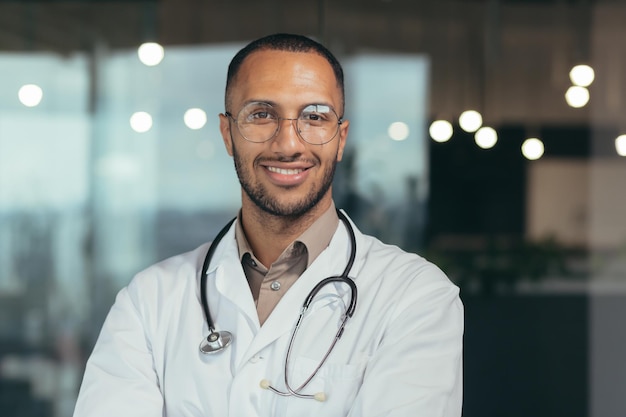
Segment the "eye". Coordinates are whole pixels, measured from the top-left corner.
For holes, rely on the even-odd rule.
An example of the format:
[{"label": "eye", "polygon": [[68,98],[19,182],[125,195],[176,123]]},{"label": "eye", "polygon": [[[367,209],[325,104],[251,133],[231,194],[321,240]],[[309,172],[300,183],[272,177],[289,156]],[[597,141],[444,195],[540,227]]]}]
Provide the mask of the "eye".
[{"label": "eye", "polygon": [[337,118],[330,107],[326,105],[309,105],[303,110],[301,114],[300,119],[306,122],[316,124],[328,122]]},{"label": "eye", "polygon": [[324,118],[321,115],[317,113],[303,113],[302,116],[303,119],[309,121],[318,121]]},{"label": "eye", "polygon": [[272,117],[270,113],[266,111],[257,111],[259,112],[251,113],[249,117],[253,119],[267,119]]},{"label": "eye", "polygon": [[249,103],[242,111],[242,121],[249,123],[265,123],[273,121],[277,119],[277,115],[272,107],[264,103]]}]

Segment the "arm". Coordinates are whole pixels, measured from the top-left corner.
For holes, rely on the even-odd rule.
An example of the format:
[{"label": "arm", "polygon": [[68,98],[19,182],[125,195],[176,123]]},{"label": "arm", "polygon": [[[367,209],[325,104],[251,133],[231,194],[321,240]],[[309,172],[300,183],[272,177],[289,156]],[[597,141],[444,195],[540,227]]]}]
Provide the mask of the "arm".
[{"label": "arm", "polygon": [[145,326],[139,311],[130,294],[129,288],[120,291],[112,308],[107,317],[93,352],[88,362],[73,417],[149,417],[159,417],[163,415],[163,401],[159,386],[159,382],[154,367],[150,343]]},{"label": "arm", "polygon": [[[363,383],[349,416],[460,417],[462,404],[462,361],[463,307],[458,296],[458,289],[444,277],[445,283],[430,284],[428,289],[411,288],[421,280],[414,280],[400,301],[393,307],[395,311],[379,347],[367,367]],[[409,294],[420,293],[417,297]],[[444,275],[435,268],[436,273]]]}]

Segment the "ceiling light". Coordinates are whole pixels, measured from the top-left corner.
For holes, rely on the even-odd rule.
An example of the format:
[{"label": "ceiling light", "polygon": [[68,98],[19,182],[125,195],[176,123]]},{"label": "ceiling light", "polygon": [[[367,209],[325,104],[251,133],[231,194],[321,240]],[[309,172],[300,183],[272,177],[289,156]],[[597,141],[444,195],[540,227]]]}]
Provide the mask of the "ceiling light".
[{"label": "ceiling light", "polygon": [[576,65],[571,69],[569,74],[571,82],[576,86],[587,87],[592,84],[595,78],[595,73],[592,67],[585,65]]},{"label": "ceiling light", "polygon": [[459,118],[459,124],[462,129],[467,132],[474,132],[478,130],[482,125],[482,117],[480,113],[474,110],[467,110],[462,113]]},{"label": "ceiling light", "polygon": [[453,128],[450,122],[443,120],[436,120],[430,125],[429,131],[431,138],[437,142],[445,142],[449,140],[452,136],[453,132]]},{"label": "ceiling light", "polygon": [[530,138],[526,139],[522,145],[522,153],[527,159],[532,160],[536,160],[542,157],[544,153],[544,145],[542,141],[536,138]]},{"label": "ceiling light", "polygon": [[138,57],[142,63],[148,66],[156,66],[163,60],[164,56],[164,48],[160,44],[153,42],[148,42],[141,45],[138,49]]},{"label": "ceiling light", "polygon": [[477,145],[483,149],[489,149],[493,147],[497,142],[498,138],[497,133],[493,128],[485,126],[481,128],[476,132],[475,137],[475,141]]}]

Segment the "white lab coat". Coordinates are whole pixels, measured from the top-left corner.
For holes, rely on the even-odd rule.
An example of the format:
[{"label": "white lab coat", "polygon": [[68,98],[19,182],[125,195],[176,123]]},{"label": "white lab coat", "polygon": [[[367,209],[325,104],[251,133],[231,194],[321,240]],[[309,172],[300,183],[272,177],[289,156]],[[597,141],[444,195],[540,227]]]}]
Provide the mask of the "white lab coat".
[{"label": "white lab coat", "polygon": [[[353,416],[459,417],[461,413],[463,309],[457,289],[439,269],[422,258],[381,242],[356,230],[356,258],[351,274],[358,288],[358,301],[355,313],[326,363],[303,392],[308,393],[325,392],[326,402],[277,395],[260,387],[260,381],[266,379],[282,391],[286,348],[304,299],[317,282],[326,277],[341,274],[346,264],[350,250],[350,241],[344,225],[340,222],[330,244],[285,294],[262,327],[238,255],[233,226],[218,246],[208,272],[208,301],[217,330],[228,330],[234,334],[233,344],[220,354],[206,355],[199,352],[199,343],[208,333],[199,297],[199,274],[208,245],[164,261],[141,272],[119,294],[107,318],[87,366],[73,417],[156,417]],[[349,301],[349,289],[341,284],[330,284],[323,289],[298,334],[289,369],[291,386],[296,387],[309,376],[329,346],[336,331],[342,303]]]}]

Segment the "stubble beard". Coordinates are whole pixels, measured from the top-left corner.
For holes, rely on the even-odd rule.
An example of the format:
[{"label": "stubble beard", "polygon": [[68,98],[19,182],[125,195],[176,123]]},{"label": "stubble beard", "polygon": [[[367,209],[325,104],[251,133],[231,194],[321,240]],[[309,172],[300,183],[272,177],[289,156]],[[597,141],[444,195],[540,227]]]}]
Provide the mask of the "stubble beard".
[{"label": "stubble beard", "polygon": [[[246,194],[255,205],[263,211],[271,215],[281,217],[292,219],[300,218],[310,212],[323,198],[329,190],[332,184],[337,163],[336,159],[325,169],[320,186],[312,188],[305,197],[297,201],[289,203],[282,203],[270,193],[264,185],[260,183],[255,183],[253,176],[245,160],[242,159],[238,153],[234,142],[232,147],[234,164],[238,178],[242,188]],[[283,158],[282,162],[287,161]]]}]

